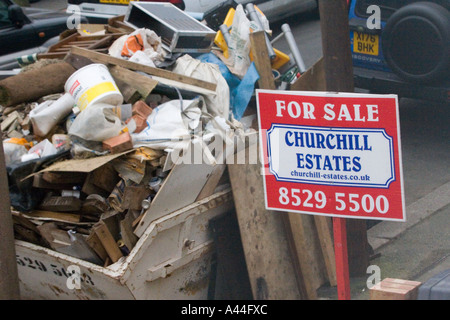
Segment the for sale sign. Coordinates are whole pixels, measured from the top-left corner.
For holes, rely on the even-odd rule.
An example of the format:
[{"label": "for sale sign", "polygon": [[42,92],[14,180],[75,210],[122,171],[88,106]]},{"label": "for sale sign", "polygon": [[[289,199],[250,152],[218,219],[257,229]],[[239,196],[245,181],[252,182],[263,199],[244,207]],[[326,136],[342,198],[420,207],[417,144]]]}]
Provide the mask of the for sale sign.
[{"label": "for sale sign", "polygon": [[352,218],[405,221],[405,212],[401,157],[400,134],[397,96],[347,93],[308,92],[256,90],[261,148],[264,167],[265,200],[267,209]]}]

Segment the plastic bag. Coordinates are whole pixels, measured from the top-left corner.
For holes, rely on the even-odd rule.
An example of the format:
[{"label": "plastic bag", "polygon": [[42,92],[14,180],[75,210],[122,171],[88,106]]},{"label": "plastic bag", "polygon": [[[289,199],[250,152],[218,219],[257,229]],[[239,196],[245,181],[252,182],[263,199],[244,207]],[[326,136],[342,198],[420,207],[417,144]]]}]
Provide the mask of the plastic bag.
[{"label": "plastic bag", "polygon": [[27,149],[23,144],[19,144],[11,141],[11,139],[10,139],[3,141],[3,146],[6,166],[8,166],[14,163],[19,162],[21,161],[21,157],[26,154],[28,153]]},{"label": "plastic bag", "polygon": [[[113,42],[108,51],[110,55],[119,58],[132,58],[137,52],[141,51],[150,59],[154,62],[157,61],[164,61],[165,54],[167,54],[161,45],[161,39],[153,30],[142,28],[134,31],[128,35],[124,35]],[[143,60],[141,56],[141,60]]]},{"label": "plastic bag", "polygon": [[98,103],[82,111],[75,119],[70,126],[68,134],[80,137],[86,140],[97,141],[102,141],[116,136],[119,134],[123,127],[121,120],[114,111],[114,106],[108,104]]},{"label": "plastic bag", "polygon": [[212,53],[208,53],[197,57],[200,61],[212,63],[217,65],[228,85],[230,93],[230,112],[235,119],[240,121],[252,97],[256,82],[260,78],[253,62],[249,67],[245,76],[241,79],[232,73],[224,63],[217,56]]},{"label": "plastic bag", "polygon": [[218,65],[213,63],[203,62],[188,55],[185,55],[177,59],[175,66],[172,71],[176,73],[181,74],[206,81],[216,84],[216,95],[204,95],[207,111],[214,116],[220,116],[228,120],[230,105],[230,90],[227,82],[224,77],[223,77]]},{"label": "plastic bag", "polygon": [[251,63],[250,56],[250,32],[251,22],[247,17],[242,5],[240,3],[236,8],[236,10],[230,32],[230,42],[228,46],[230,70],[236,75],[241,78],[245,75]]},{"label": "plastic bag", "polygon": [[134,147],[146,146],[154,149],[181,148],[190,141],[191,135],[201,130],[202,125],[201,120],[202,113],[205,109],[205,103],[203,97],[199,97],[193,100],[172,100],[156,107],[147,119],[148,127],[139,133],[131,135]]}]

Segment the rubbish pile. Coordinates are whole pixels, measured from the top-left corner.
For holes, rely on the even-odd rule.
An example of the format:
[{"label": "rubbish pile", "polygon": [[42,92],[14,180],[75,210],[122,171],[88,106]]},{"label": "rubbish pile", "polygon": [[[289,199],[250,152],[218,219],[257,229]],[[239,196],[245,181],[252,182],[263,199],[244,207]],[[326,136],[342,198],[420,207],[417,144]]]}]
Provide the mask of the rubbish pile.
[{"label": "rubbish pile", "polygon": [[[2,137],[9,182],[9,187],[16,239],[27,241],[106,267],[128,255],[139,239],[134,230],[177,165],[191,161],[196,151],[200,150],[202,159],[210,165],[223,164],[227,154],[214,152],[209,145],[213,141],[225,141],[240,139],[253,130],[244,119],[244,113],[251,100],[259,76],[254,66],[250,52],[249,30],[270,29],[262,12],[251,11],[252,21],[241,4],[229,10],[223,24],[207,26],[206,22],[199,23],[209,31],[201,35],[202,41],[184,35],[185,39],[173,45],[174,34],[167,34],[157,20],[137,18],[133,15],[111,19],[107,26],[85,25],[68,35],[33,63],[23,67],[20,73],[0,81],[0,105]],[[291,59],[275,49],[273,63],[277,69],[285,66]],[[206,38],[214,30],[215,39]],[[151,27],[164,33],[158,35]],[[188,43],[190,48],[178,48]],[[89,33],[89,29],[101,31]]]}]

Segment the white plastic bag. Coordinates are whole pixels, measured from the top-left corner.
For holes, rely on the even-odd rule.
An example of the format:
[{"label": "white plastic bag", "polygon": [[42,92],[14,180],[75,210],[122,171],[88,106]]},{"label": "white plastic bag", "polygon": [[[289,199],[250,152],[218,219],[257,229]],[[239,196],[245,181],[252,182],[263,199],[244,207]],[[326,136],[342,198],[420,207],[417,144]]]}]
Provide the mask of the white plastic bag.
[{"label": "white plastic bag", "polygon": [[74,135],[90,141],[98,141],[100,142],[118,135],[123,127],[121,120],[114,112],[114,106],[108,104],[100,103],[85,109],[75,118],[68,131],[69,135]]},{"label": "white plastic bag", "polygon": [[174,149],[179,148],[183,149],[183,146],[189,143],[192,134],[201,130],[201,121],[202,110],[204,106],[204,100],[200,97],[193,100],[172,100],[156,107],[147,119],[148,127],[139,133],[131,135],[134,147],[146,146],[155,149],[164,149],[169,148]]},{"label": "white plastic bag", "polygon": [[230,106],[230,93],[228,84],[222,75],[218,65],[211,63],[204,63],[186,54],[177,59],[176,63],[172,71],[176,73],[181,74],[206,81],[216,84],[216,94],[204,95],[207,112],[214,116],[219,116],[228,119]]},{"label": "white plastic bag", "polygon": [[5,161],[6,166],[8,166],[13,163],[20,162],[23,155],[27,154],[27,150],[25,146],[20,144],[14,143],[9,142],[10,139],[8,139],[3,141],[3,145]]},{"label": "white plastic bag", "polygon": [[[152,30],[144,28],[140,28],[127,35],[122,36],[113,42],[108,51],[109,55],[119,58],[132,58],[134,54],[139,51],[142,51],[148,58],[154,62],[157,61],[164,61],[165,54],[167,54],[161,45],[161,38]],[[127,46],[127,39],[138,35],[142,41],[142,45],[141,50],[137,50],[135,48],[131,48]],[[142,58],[138,59],[143,62],[143,64],[147,64]],[[127,51],[127,55],[122,55],[123,51]],[[137,61],[135,62],[142,63]]]},{"label": "white plastic bag", "polygon": [[230,32],[230,43],[228,47],[230,55],[229,57],[230,71],[241,78],[245,75],[251,63],[249,54],[250,52],[250,32],[251,22],[246,16],[243,6],[239,4],[236,9]]}]

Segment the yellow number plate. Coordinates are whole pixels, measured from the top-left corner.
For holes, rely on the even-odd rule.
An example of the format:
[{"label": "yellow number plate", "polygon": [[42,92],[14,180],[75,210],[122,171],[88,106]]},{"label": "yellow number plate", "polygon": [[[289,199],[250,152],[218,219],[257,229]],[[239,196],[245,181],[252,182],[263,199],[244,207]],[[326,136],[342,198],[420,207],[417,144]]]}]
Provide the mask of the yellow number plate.
[{"label": "yellow number plate", "polygon": [[379,36],[377,35],[368,34],[364,33],[354,32],[353,36],[353,50],[355,53],[359,53],[378,56],[379,52]]},{"label": "yellow number plate", "polygon": [[119,4],[129,4],[130,0],[100,0],[100,3]]}]

